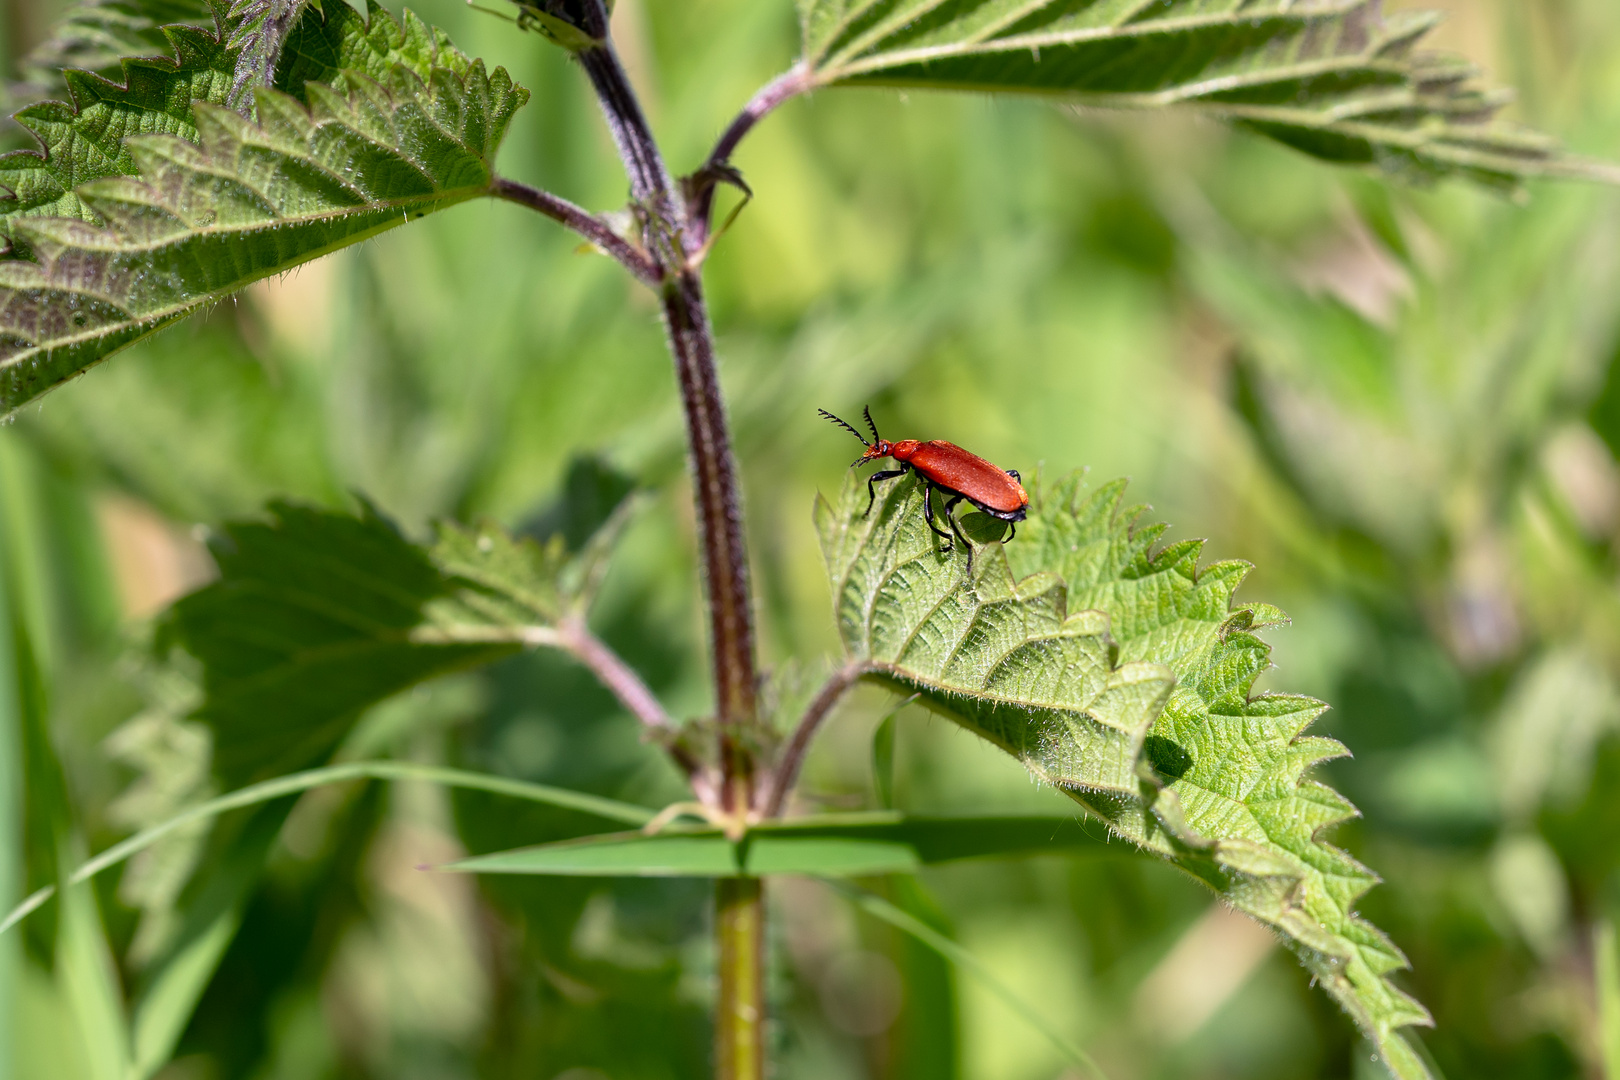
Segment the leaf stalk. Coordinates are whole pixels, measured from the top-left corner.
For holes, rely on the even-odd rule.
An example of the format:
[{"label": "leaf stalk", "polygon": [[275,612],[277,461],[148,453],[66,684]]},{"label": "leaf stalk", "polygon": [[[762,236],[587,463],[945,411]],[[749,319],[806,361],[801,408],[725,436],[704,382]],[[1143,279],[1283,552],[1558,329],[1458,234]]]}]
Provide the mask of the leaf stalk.
[{"label": "leaf stalk", "polygon": [[817,84],[815,73],[807,64],[801,62],[764,86],[748,102],[718,139],[704,164],[694,175],[698,182],[692,192],[689,214],[694,237],[700,248],[708,239],[716,184],[715,177],[728,165],[730,157],[742,140],[760,120],[787,101],[814,88]]},{"label": "leaf stalk", "polygon": [[504,178],[497,178],[490,188],[494,196],[537,211],[571,229],[623,265],[642,283],[654,288],[660,287],[661,279],[659,269],[647,254],[614,231],[603,219],[568,201],[550,193]]},{"label": "leaf stalk", "polygon": [[821,726],[844,695],[867,670],[864,664],[850,663],[831,676],[809,705],[772,770],[762,784],[759,799],[761,816],[768,819],[778,817],[783,813],[789,795],[795,786],[810,745]]}]

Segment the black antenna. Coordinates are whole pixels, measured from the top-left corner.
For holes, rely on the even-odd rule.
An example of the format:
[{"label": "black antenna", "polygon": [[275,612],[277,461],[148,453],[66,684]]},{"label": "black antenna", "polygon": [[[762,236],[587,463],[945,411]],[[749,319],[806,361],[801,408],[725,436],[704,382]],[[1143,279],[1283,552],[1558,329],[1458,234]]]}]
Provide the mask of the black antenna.
[{"label": "black antenna", "polygon": [[874,439],[874,443],[880,443],[882,442],[870,413],[870,409],[867,405],[863,411],[867,422],[872,432]]},{"label": "black antenna", "polygon": [[854,428],[846,422],[827,411],[823,409],[817,409],[818,413],[823,417],[843,428],[855,436],[865,446],[871,446],[864,437],[859,434],[858,430]]}]

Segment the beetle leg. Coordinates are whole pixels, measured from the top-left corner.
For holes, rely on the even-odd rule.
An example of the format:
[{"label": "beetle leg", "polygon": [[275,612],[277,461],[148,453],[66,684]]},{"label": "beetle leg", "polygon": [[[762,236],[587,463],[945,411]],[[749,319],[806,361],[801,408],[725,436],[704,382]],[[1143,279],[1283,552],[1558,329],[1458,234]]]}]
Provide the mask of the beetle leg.
[{"label": "beetle leg", "polygon": [[952,512],[953,508],[966,497],[960,494],[956,494],[945,503],[944,510],[944,515],[957,539],[961,540],[968,553],[967,570],[971,574],[974,547],[960,530],[960,526]]},{"label": "beetle leg", "polygon": [[869,515],[875,502],[875,483],[905,475],[906,469],[902,469],[883,471],[875,473],[868,479],[869,497],[869,505],[863,517]]},{"label": "beetle leg", "polygon": [[1007,474],[1008,475],[1021,484],[1021,474],[1016,470],[1006,470]]},{"label": "beetle leg", "polygon": [[[950,542],[952,538],[951,534],[943,531],[935,525],[935,517],[932,500],[935,486],[925,481],[924,486],[925,499],[923,508],[925,521],[928,526],[934,533]],[[947,553],[952,549],[948,547]]]},{"label": "beetle leg", "polygon": [[1009,534],[1000,542],[1003,544],[1010,542],[1016,535],[1016,522],[1010,522]]}]

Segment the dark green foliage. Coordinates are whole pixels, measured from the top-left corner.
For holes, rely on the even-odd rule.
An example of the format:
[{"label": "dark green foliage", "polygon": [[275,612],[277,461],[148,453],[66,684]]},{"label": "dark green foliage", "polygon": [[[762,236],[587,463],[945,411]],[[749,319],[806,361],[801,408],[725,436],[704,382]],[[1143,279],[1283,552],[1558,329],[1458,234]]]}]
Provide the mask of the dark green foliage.
[{"label": "dark green foliage", "polygon": [[324,762],[364,708],[425,679],[513,652],[511,643],[421,643],[412,636],[429,621],[428,606],[453,594],[453,583],[427,555],[369,507],[357,518],[277,503],[268,523],[228,525],[214,544],[221,580],[178,603],[166,626],[165,640],[188,650],[201,664],[205,699],[197,714],[215,731],[214,767],[228,788]]}]

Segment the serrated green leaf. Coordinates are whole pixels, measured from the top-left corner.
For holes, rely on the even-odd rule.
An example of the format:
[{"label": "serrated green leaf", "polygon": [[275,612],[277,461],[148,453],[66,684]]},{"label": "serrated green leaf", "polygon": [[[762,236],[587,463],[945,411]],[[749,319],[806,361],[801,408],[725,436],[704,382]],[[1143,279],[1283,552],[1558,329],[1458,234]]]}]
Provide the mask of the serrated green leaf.
[{"label": "serrated green leaf", "polygon": [[1332,162],[1373,165],[1417,179],[1460,174],[1498,186],[1513,187],[1526,175],[1582,175],[1615,179],[1615,170],[1570,159],[1544,136],[1493,120],[1506,96],[1476,88],[1476,71],[1465,61],[1416,48],[1439,19],[1434,12],[1383,13],[1381,0],[803,0],[804,62],[818,84],[873,84],[1055,94],[1102,107],[1193,107]]},{"label": "serrated green leaf", "polygon": [[433,547],[413,543],[369,506],[358,516],[277,503],[266,522],[229,524],[213,544],[221,579],[178,602],[168,617],[162,640],[182,647],[201,662],[204,699],[195,714],[213,729],[215,771],[231,786],[316,765],[334,750],[362,710],[422,680],[504,656],[544,640],[544,631],[588,602],[618,517],[576,556],[567,556],[560,536],[544,547],[531,540],[516,540],[492,526],[443,525]]},{"label": "serrated green leaf", "polygon": [[221,579],[179,601],[168,617],[163,640],[179,645],[200,661],[205,698],[195,714],[214,731],[214,769],[229,787],[319,764],[334,750],[363,709],[421,680],[516,651],[513,643],[418,645],[411,636],[426,620],[424,608],[453,594],[453,585],[426,553],[368,507],[360,518],[276,503],[267,522],[229,524],[213,544]]},{"label": "serrated green leaf", "polygon": [[67,94],[64,72],[70,69],[92,72],[113,79],[120,75],[124,58],[171,55],[174,47],[162,28],[180,24],[208,27],[214,24],[219,10],[207,0],[86,0],[73,6],[28,53],[17,62],[20,83],[11,87],[11,99],[15,106]]},{"label": "serrated green leaf", "polygon": [[442,30],[428,25],[408,9],[397,21],[374,0],[368,0],[364,18],[346,3],[328,5],[324,14],[311,11],[293,25],[282,47],[273,86],[311,105],[309,83],[346,91],[354,73],[378,83],[387,84],[398,68],[405,68],[426,84],[438,68],[464,79],[480,66],[456,49]]},{"label": "serrated green leaf", "polygon": [[1399,1077],[1430,1075],[1398,1029],[1430,1022],[1426,1011],[1386,978],[1406,961],[1385,936],[1354,914],[1354,903],[1378,878],[1348,855],[1319,839],[1322,831],[1356,813],[1344,798],[1304,774],[1313,764],[1345,753],[1340,743],[1302,734],[1325,706],[1311,699],[1281,695],[1252,696],[1253,681],[1269,664],[1269,647],[1251,628],[1283,618],[1276,610],[1232,602],[1249,566],[1234,561],[1198,568],[1201,541],[1155,548],[1166,526],[1136,526],[1141,508],[1125,509],[1123,481],[1088,494],[1077,476],[1039,494],[1015,542],[978,551],[970,581],[965,551],[939,555],[922,519],[921,492],[910,477],[890,486],[867,518],[865,482],[853,474],[837,507],[819,501],[816,511],[842,638],[852,659],[869,663],[869,678],[923,693],[923,701],[1018,756],[1035,775],[1060,787],[1126,838],[1188,870],[1238,908],[1279,931],[1304,964],[1367,1033]]},{"label": "serrated green leaf", "polygon": [[953,718],[1020,759],[1036,776],[1072,791],[1086,793],[1091,808],[1107,817],[1109,806],[1140,802],[1142,743],[1173,685],[1172,671],[1161,663],[1116,664],[1106,613],[1070,607],[1062,578],[1041,572],[1016,581],[998,545],[981,552],[968,579],[966,550],[945,553],[922,517],[922,495],[916,480],[909,476],[888,488],[868,516],[864,483],[852,479],[838,510],[819,499],[815,517],[828,569],[840,631],[851,657],[867,664],[870,676]]},{"label": "serrated green leaf", "polygon": [[[327,84],[300,83],[303,101],[272,89],[257,91],[257,124],[221,106],[235,70],[218,36],[191,30],[170,32],[188,46],[173,72],[125,91],[118,110],[117,161],[106,150],[84,169],[41,175],[63,167],[108,120],[80,109],[58,109],[61,160],[6,156],[0,164],[37,182],[34,194],[11,203],[5,225],[34,259],[0,262],[0,409],[12,410],[119,349],[260,278],[267,277],[415,218],[488,192],[494,176],[491,162],[513,115],[528,97],[500,67],[489,74],[408,15],[403,28],[376,8],[369,24],[338,3],[331,18],[306,17],[340,46],[339,59],[370,58]],[[46,197],[69,181],[79,185],[46,209]],[[78,208],[75,219],[33,216]],[[195,143],[181,125],[185,115],[195,126]]]},{"label": "serrated green leaf", "polygon": [[794,875],[841,877],[913,872],[924,865],[974,858],[1069,853],[1079,850],[1099,850],[1106,844],[1072,819],[1055,817],[914,817],[891,813],[816,816],[758,824],[740,840],[730,840],[717,829],[675,829],[649,836],[639,832],[609,834],[472,857],[441,868],[460,872],[568,876],[700,877]]},{"label": "serrated green leaf", "polygon": [[165,42],[164,56],[122,61],[119,82],[81,70],[62,72],[70,102],[42,101],[19,111],[14,119],[39,140],[40,151],[20,150],[0,156],[0,183],[13,197],[0,202],[0,228],[10,240],[18,240],[18,223],[23,219],[43,217],[69,218],[94,224],[101,220],[75,189],[92,181],[136,174],[140,166],[126,139],[135,136],[166,135],[193,142],[199,138],[193,111],[194,103],[224,103],[233,63],[218,35],[205,29],[175,25],[158,30]]}]

